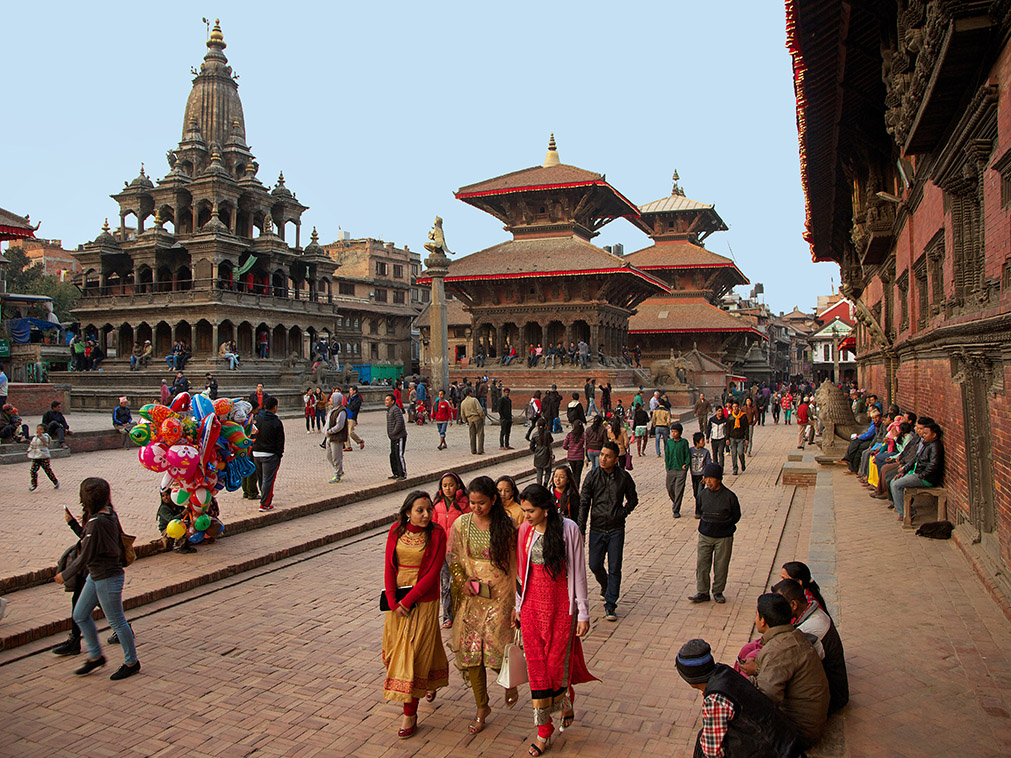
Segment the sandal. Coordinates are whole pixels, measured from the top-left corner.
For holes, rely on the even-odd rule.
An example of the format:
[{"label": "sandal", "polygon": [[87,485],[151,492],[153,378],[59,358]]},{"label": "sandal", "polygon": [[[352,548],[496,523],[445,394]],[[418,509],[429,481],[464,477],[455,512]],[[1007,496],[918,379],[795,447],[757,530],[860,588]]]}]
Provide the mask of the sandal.
[{"label": "sandal", "polygon": [[436,697],[436,691],[427,691],[425,695],[425,700],[428,702],[433,702]]},{"label": "sandal", "polygon": [[484,710],[486,711],[484,716],[477,716],[468,726],[468,732],[473,735],[480,733],[485,727],[485,721],[491,712],[491,708],[486,706]]},{"label": "sandal", "polygon": [[534,743],[531,743],[528,750],[529,755],[537,758],[547,751],[550,746],[551,738],[544,738],[537,736]]},{"label": "sandal", "polygon": [[518,701],[518,689],[514,687],[506,690],[504,701],[507,708],[513,708]]},{"label": "sandal", "polygon": [[409,728],[402,728],[398,729],[398,737],[401,739],[408,739],[416,733],[417,727],[417,715],[413,716],[414,722]]},{"label": "sandal", "polygon": [[453,624],[452,620],[447,620],[443,622],[442,627],[444,629],[451,629]]},{"label": "sandal", "polygon": [[564,730],[570,727],[574,721],[575,717],[574,710],[571,710],[563,715],[561,730]]}]

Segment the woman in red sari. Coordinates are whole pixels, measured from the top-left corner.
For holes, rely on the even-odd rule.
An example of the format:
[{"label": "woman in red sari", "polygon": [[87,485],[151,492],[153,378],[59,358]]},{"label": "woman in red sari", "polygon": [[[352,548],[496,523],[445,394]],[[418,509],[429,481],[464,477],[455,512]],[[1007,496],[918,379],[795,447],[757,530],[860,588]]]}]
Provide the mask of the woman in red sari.
[{"label": "woman in red sari", "polygon": [[548,749],[554,729],[552,715],[562,715],[562,730],[574,721],[574,694],[573,685],[596,680],[588,671],[583,656],[580,639],[588,631],[589,621],[583,540],[576,523],[560,515],[549,490],[539,485],[530,485],[521,494],[521,504],[526,520],[520,527],[518,538],[518,585],[512,622],[522,630],[537,736],[528,751],[531,756],[540,756]]},{"label": "woman in red sari", "polygon": [[[408,495],[387,537],[384,590],[390,610],[385,614],[382,652],[385,668],[384,699],[403,703],[403,723],[397,734],[402,740],[414,735],[417,725],[417,712],[420,695],[432,702],[437,689],[448,684],[448,663],[439,628],[440,573],[445,559],[447,540],[446,532],[432,520],[432,501],[425,492],[415,491]],[[398,599],[398,588],[403,596]]]}]

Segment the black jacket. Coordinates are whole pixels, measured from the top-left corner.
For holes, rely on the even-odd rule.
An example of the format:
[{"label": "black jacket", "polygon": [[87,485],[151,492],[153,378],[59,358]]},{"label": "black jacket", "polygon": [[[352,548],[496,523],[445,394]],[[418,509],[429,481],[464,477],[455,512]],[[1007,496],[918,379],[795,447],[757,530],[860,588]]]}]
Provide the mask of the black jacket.
[{"label": "black jacket", "polygon": [[[736,419],[732,415],[727,418],[725,426],[727,439],[747,439],[748,435],[749,421],[746,413],[742,410],[742,415]],[[738,420],[740,422],[738,427],[737,425]]]},{"label": "black jacket", "polygon": [[500,417],[500,423],[512,424],[512,401],[510,397],[503,395],[499,400],[496,410]]},{"label": "black jacket", "polygon": [[944,451],[941,439],[936,439],[932,442],[925,442],[923,448],[919,451],[907,473],[914,473],[932,486],[937,486],[943,481]]},{"label": "black jacket", "polygon": [[[745,678],[724,664],[717,664],[716,669],[707,683],[704,695],[720,694],[730,700],[734,706],[735,715],[730,721],[721,746],[725,758],[793,758],[802,754],[799,736],[795,729],[769,698]],[[696,758],[704,755],[698,739],[694,754]]]},{"label": "black jacket", "polygon": [[581,403],[575,402],[574,404],[570,404],[567,408],[567,420],[571,425],[574,421],[578,420],[585,424],[586,420],[585,412]]},{"label": "black jacket", "polygon": [[252,452],[263,452],[276,454],[280,457],[284,455],[285,439],[283,424],[276,414],[270,411],[262,410],[257,413],[255,423],[257,431],[252,448]]},{"label": "black jacket", "polygon": [[722,485],[719,490],[713,491],[702,485],[697,496],[697,508],[701,515],[698,528],[700,534],[714,538],[720,538],[732,536],[741,517],[740,503],[735,493]]},{"label": "black jacket", "polygon": [[388,437],[392,440],[396,440],[406,438],[407,434],[403,411],[399,407],[394,404],[387,409],[387,421],[386,419]]},{"label": "black jacket", "polygon": [[610,474],[602,467],[592,470],[585,478],[581,489],[578,522],[580,530],[585,534],[589,516],[591,532],[610,532],[624,529],[626,518],[638,504],[638,497],[634,481],[631,475],[617,465]]},{"label": "black jacket", "polygon": [[44,414],[41,422],[47,426],[55,421],[67,430],[71,429],[62,412],[51,409]]},{"label": "black jacket", "polygon": [[545,395],[542,401],[542,416],[549,421],[559,417],[559,411],[561,400],[561,395],[555,391],[548,391]]},{"label": "black jacket", "polygon": [[105,579],[122,574],[124,565],[124,553],[121,538],[122,532],[117,515],[113,512],[109,514],[100,514],[90,518],[84,528],[77,557],[62,572],[64,581],[73,580],[79,575],[84,578],[89,574],[94,581]]}]

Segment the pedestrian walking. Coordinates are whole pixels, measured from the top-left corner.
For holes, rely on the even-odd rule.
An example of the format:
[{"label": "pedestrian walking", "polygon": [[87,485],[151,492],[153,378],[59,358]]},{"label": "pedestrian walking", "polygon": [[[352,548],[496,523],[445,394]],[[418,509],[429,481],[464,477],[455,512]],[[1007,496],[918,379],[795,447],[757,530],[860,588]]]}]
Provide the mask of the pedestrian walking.
[{"label": "pedestrian walking", "polygon": [[[515,599],[517,529],[513,520],[507,513],[493,480],[485,475],[471,481],[467,491],[471,511],[456,518],[450,532],[448,561],[452,592],[454,623],[450,641],[456,665],[472,689],[478,712],[467,728],[470,734],[482,732],[491,710],[487,686],[487,670],[497,672],[501,669],[505,647],[514,637],[511,625]],[[518,700],[518,690],[514,687],[506,690],[505,705],[512,708]]]},{"label": "pedestrian walking", "polygon": [[110,680],[121,680],[139,673],[141,666],[136,654],[133,632],[123,613],[122,595],[126,558],[122,528],[111,502],[111,492],[107,480],[89,476],[80,484],[80,498],[83,509],[83,528],[78,555],[65,568],[55,575],[54,580],[61,584],[77,581],[79,576],[87,575],[74,609],[73,619],[81,631],[88,648],[88,660],[74,672],[81,677],[106,664],[92,614],[96,606],[100,605],[124,652],[124,664],[110,676]]},{"label": "pedestrian walking", "polygon": [[468,387],[464,393],[464,399],[461,404],[460,409],[461,416],[469,427],[470,451],[472,455],[484,455],[484,440],[485,412],[480,403]]},{"label": "pedestrian walking", "polygon": [[705,445],[705,437],[700,431],[693,434],[693,445],[689,452],[690,456],[690,470],[692,485],[692,490],[695,503],[695,518],[699,519],[701,515],[699,499],[699,494],[702,486],[703,474],[706,466],[713,461],[709,451]]},{"label": "pedestrian walking", "polygon": [[512,409],[513,408],[510,393],[510,388],[504,386],[496,408],[499,417],[500,429],[500,450],[506,450],[513,449],[510,444],[511,427],[513,422]]},{"label": "pedestrian walking", "polygon": [[657,407],[651,411],[651,420],[655,441],[655,450],[657,458],[661,456],[666,448],[666,443],[670,435],[671,414],[669,408],[665,405],[658,402]]},{"label": "pedestrian walking", "polygon": [[604,425],[602,417],[598,415],[594,415],[585,433],[586,441],[586,454],[591,466],[591,471],[595,469],[599,466],[599,460],[602,447],[607,438],[607,430]]},{"label": "pedestrian walking", "polygon": [[648,429],[650,421],[650,416],[644,409],[641,402],[633,404],[632,421],[636,444],[637,454],[639,457],[643,456],[648,440]]},{"label": "pedestrian walking", "polygon": [[537,483],[545,487],[549,486],[551,468],[553,463],[553,455],[552,450],[553,438],[548,431],[547,420],[542,417],[537,422],[536,431],[530,442],[530,449],[533,453],[533,464],[536,471]]},{"label": "pedestrian walking", "polygon": [[563,517],[571,519],[578,518],[579,508],[579,490],[569,466],[565,464],[560,464],[554,467],[551,476],[551,481],[549,489],[554,497],[556,506]]},{"label": "pedestrian walking", "polygon": [[755,427],[758,425],[758,409],[753,398],[749,396],[745,399],[745,403],[742,410],[747,417],[748,423],[746,452],[748,457],[753,457]]},{"label": "pedestrian walking", "polygon": [[[589,566],[600,587],[600,593],[604,601],[605,618],[612,622],[617,620],[616,607],[619,600],[626,519],[638,504],[638,497],[632,476],[618,466],[618,445],[609,441],[604,443],[600,456],[600,465],[588,474],[581,487],[578,523],[580,531],[585,534],[589,521]],[[605,558],[607,565],[606,573],[604,569]]]},{"label": "pedestrian walking", "polygon": [[434,700],[438,689],[448,684],[448,662],[438,626],[439,579],[447,548],[447,535],[432,519],[432,503],[426,492],[414,491],[407,496],[388,535],[385,553],[384,587],[385,609],[382,644],[382,656],[386,674],[383,691],[385,700],[403,703],[403,719],[397,736],[404,740],[416,734],[419,701],[422,696],[429,702]]},{"label": "pedestrian walking", "polygon": [[447,399],[445,391],[440,389],[434,403],[433,414],[433,418],[436,423],[440,440],[436,450],[442,450],[447,448],[446,437],[447,428],[452,416],[453,411],[451,405]]},{"label": "pedestrian walking", "polygon": [[588,419],[594,414],[600,413],[595,403],[596,384],[596,380],[588,377],[584,386],[584,392],[586,396],[587,404],[585,417]]},{"label": "pedestrian walking", "polygon": [[586,437],[584,431],[584,425],[581,421],[577,420],[572,423],[572,428],[563,441],[563,447],[566,451],[566,461],[571,471],[575,486],[578,491],[580,485],[582,472],[586,455]]},{"label": "pedestrian walking", "polygon": [[345,449],[346,451],[350,449],[350,441],[354,441],[359,445],[359,449],[364,449],[365,445],[365,441],[357,434],[356,430],[358,426],[363,400],[356,385],[349,386],[349,394],[347,398],[348,430],[348,443]]},{"label": "pedestrian walking", "polygon": [[682,437],[683,427],[680,423],[676,423],[671,426],[671,436],[665,445],[666,488],[672,503],[673,519],[681,518],[681,507],[685,489],[691,457],[687,440]]},{"label": "pedestrian walking", "polygon": [[323,393],[321,389],[317,387],[313,392],[314,414],[314,429],[317,431],[322,431],[326,420],[328,399]]},{"label": "pedestrian walking", "polygon": [[522,493],[521,500],[526,520],[519,528],[516,608],[513,614],[513,626],[521,629],[537,735],[528,752],[532,756],[540,756],[547,750],[554,732],[554,718],[561,717],[561,729],[568,728],[574,720],[574,685],[597,680],[587,669],[580,640],[589,630],[589,617],[583,543],[578,526],[571,520],[561,517],[548,490],[538,485],[530,485]]},{"label": "pedestrian walking", "polygon": [[[449,471],[441,477],[438,491],[433,502],[433,519],[449,536],[454,523],[459,516],[470,512],[469,499],[461,478],[455,472]],[[452,628],[454,613],[451,594],[451,577],[449,571],[448,554],[445,564],[441,570],[441,586],[440,595],[443,614],[443,628]]]},{"label": "pedestrian walking", "polygon": [[392,475],[388,478],[399,480],[407,480],[405,455],[407,434],[403,412],[395,403],[394,394],[388,393],[384,398],[384,404],[387,410],[386,427],[391,446],[390,461]]},{"label": "pedestrian walking", "polygon": [[749,424],[747,415],[736,400],[731,403],[731,412],[726,424],[727,431],[726,435],[729,445],[731,461],[734,475],[738,475],[738,462],[740,465],[740,473],[746,472],[745,450],[747,449]]},{"label": "pedestrian walking", "polygon": [[693,410],[699,425],[699,431],[705,433],[707,424],[711,414],[713,411],[711,403],[707,400],[704,393],[700,393],[698,399],[694,405]]},{"label": "pedestrian walking", "polygon": [[571,394],[572,399],[566,408],[567,422],[571,425],[578,420],[585,426],[587,418],[581,402],[580,403],[578,391]]},{"label": "pedestrian walking", "polygon": [[344,402],[343,394],[337,393],[337,398],[333,407],[329,412],[326,420],[324,432],[324,439],[326,443],[327,458],[334,471],[329,483],[339,483],[344,476],[343,457],[348,435],[347,412]]},{"label": "pedestrian walking", "polygon": [[791,415],[793,408],[793,396],[788,389],[782,396],[780,403],[783,413],[785,425],[790,425],[791,421]]},{"label": "pedestrian walking", "polygon": [[51,439],[47,433],[45,425],[39,424],[27,450],[27,457],[31,460],[29,492],[36,491],[38,484],[38,474],[40,467],[53,484],[54,489],[59,489],[59,482],[52,470],[50,462],[50,451]]},{"label": "pedestrian walking", "polygon": [[260,490],[260,513],[274,510],[273,500],[276,478],[284,452],[285,440],[283,423],[276,414],[278,400],[273,396],[266,396],[263,401],[263,409],[257,414],[256,421],[257,432],[252,448],[252,454],[256,470],[257,484]]},{"label": "pedestrian walking", "polygon": [[308,387],[303,397],[306,432],[307,436],[312,434],[313,426],[316,416],[315,414],[316,402],[315,394]]},{"label": "pedestrian walking", "polygon": [[507,475],[503,475],[496,480],[496,487],[502,499],[503,505],[505,509],[518,527],[525,519],[520,502],[520,493],[514,478]]},{"label": "pedestrian walking", "polygon": [[631,469],[629,452],[628,451],[629,440],[622,421],[618,418],[612,417],[607,427],[607,439],[616,444],[618,448],[618,465],[624,469]]},{"label": "pedestrian walking", "polygon": [[806,395],[797,409],[796,417],[799,428],[798,441],[798,449],[803,450],[806,442],[810,436],[813,443],[813,429],[810,418],[810,407]]},{"label": "pedestrian walking", "polygon": [[529,442],[531,435],[535,431],[537,422],[542,417],[542,404],[541,400],[542,394],[540,390],[535,390],[532,396],[526,405],[525,414],[527,421],[528,429],[525,435],[525,439]]},{"label": "pedestrian walking", "polygon": [[718,406],[714,414],[709,420],[707,426],[706,437],[711,442],[713,457],[713,461],[723,467],[725,458],[727,425],[727,419],[724,414],[724,410],[722,406]]},{"label": "pedestrian walking", "polygon": [[697,591],[690,599],[693,603],[710,601],[710,572],[712,572],[712,599],[719,603],[725,603],[724,591],[726,587],[736,525],[741,517],[740,503],[735,493],[722,484],[723,470],[718,464],[709,463],[703,472],[704,487],[699,493],[699,507],[701,515],[699,526],[696,573]]}]

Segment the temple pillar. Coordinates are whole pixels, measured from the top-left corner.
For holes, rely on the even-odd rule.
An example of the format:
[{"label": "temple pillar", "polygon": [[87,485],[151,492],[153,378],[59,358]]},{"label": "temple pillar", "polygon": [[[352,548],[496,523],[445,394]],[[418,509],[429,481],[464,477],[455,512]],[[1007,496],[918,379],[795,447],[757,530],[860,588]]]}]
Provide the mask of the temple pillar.
[{"label": "temple pillar", "polygon": [[505,346],[504,323],[498,321],[495,325],[496,334],[495,341],[495,348],[499,361],[505,355]]},{"label": "temple pillar", "polygon": [[295,248],[301,249],[300,240],[300,222],[296,222],[295,226],[296,230]]},{"label": "temple pillar", "polygon": [[592,322],[590,325],[590,345],[589,345],[591,360],[596,358],[598,349],[600,342],[600,331],[601,327],[597,322]]}]

